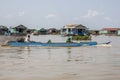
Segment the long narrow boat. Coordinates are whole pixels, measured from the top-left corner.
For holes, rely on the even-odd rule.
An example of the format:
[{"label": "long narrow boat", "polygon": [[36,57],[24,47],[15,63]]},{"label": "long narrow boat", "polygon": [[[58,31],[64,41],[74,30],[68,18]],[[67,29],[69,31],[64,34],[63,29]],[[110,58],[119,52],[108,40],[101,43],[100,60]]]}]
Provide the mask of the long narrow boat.
[{"label": "long narrow boat", "polygon": [[[99,44],[98,43],[93,41],[87,42],[73,43],[63,43],[65,42],[61,43],[49,43],[35,42],[20,42],[14,41],[10,41],[9,43],[8,41],[8,46],[15,47],[33,47],[31,46],[35,47],[39,46],[50,47],[73,47],[86,46],[91,46]],[[105,42],[105,44],[106,44],[106,43]]]}]

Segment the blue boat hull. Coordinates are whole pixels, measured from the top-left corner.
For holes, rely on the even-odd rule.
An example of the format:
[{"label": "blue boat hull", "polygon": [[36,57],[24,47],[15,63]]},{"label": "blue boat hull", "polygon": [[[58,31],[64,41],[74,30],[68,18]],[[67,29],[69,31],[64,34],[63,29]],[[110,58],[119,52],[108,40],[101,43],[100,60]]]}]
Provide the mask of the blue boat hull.
[{"label": "blue boat hull", "polygon": [[19,42],[15,41],[12,41],[8,42],[8,45],[14,47],[28,47],[32,46],[30,47],[35,46],[33,47],[41,46],[48,47],[46,46],[50,47],[48,46],[55,47],[73,47],[86,46],[90,46],[97,45],[97,42],[87,42],[73,43],[48,43],[34,42]]}]

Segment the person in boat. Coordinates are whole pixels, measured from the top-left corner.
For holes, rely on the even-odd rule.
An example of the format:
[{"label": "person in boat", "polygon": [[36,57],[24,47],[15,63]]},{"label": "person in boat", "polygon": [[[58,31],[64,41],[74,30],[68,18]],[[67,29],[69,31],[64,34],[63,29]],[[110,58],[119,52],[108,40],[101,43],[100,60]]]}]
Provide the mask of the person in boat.
[{"label": "person in boat", "polygon": [[19,38],[18,37],[17,42],[24,42],[25,40],[25,38]]},{"label": "person in boat", "polygon": [[25,39],[25,42],[30,42],[30,35],[29,33]]},{"label": "person in boat", "polygon": [[47,43],[49,43],[47,44],[51,43],[53,42],[49,39]]},{"label": "person in boat", "polygon": [[66,43],[72,43],[72,37],[71,36],[67,38]]}]

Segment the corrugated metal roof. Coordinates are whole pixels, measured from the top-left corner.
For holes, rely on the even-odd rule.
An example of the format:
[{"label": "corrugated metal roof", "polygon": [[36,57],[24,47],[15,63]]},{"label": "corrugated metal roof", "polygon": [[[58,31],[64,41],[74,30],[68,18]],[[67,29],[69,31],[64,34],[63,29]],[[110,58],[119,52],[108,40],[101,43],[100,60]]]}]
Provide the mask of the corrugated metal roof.
[{"label": "corrugated metal roof", "polygon": [[88,29],[88,28],[80,24],[67,24],[67,26],[66,24],[64,28],[71,28],[84,29]]}]

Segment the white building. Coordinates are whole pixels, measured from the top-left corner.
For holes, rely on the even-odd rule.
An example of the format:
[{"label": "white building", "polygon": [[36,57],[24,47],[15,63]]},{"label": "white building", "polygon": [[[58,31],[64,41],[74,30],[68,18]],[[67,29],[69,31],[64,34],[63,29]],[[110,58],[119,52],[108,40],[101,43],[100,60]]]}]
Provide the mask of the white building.
[{"label": "white building", "polygon": [[61,31],[61,34],[68,35],[83,35],[87,33],[88,33],[88,28],[80,24],[68,24],[64,26]]}]

